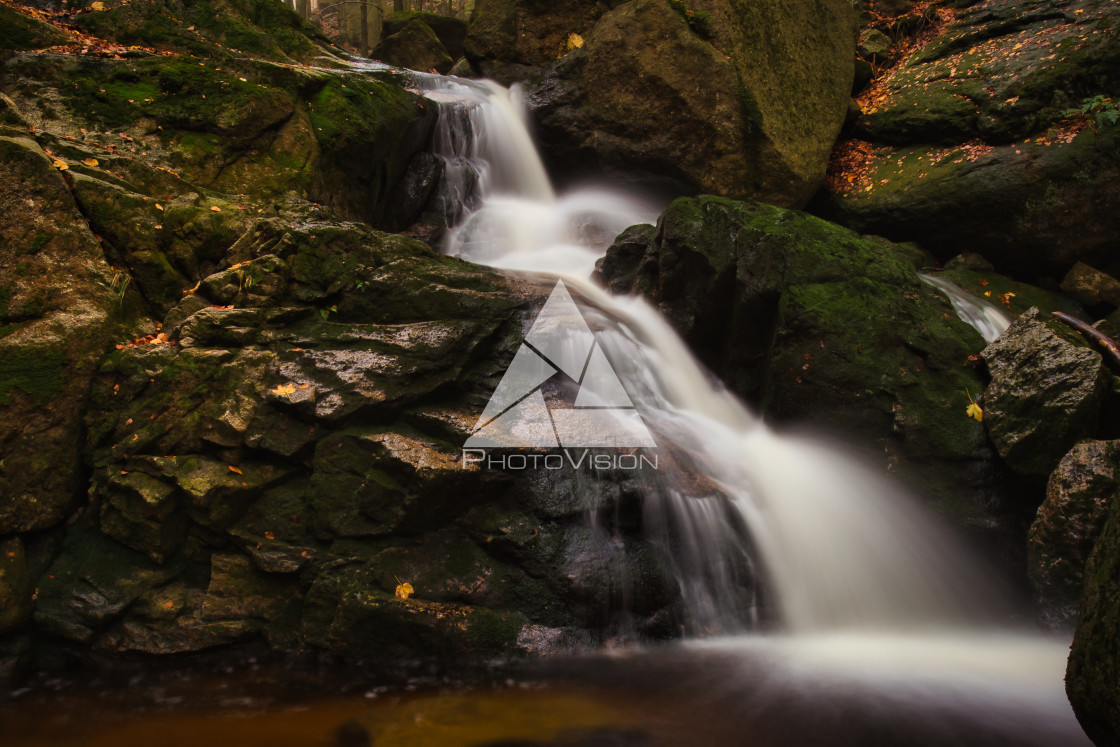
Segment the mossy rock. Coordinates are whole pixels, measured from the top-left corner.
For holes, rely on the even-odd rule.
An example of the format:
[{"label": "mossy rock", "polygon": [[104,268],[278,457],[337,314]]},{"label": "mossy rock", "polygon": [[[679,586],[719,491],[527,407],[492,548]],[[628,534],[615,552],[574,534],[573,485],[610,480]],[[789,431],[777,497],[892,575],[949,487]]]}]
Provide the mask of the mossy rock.
[{"label": "mossy rock", "polygon": [[80,469],[81,427],[89,382],[98,357],[108,343],[112,309],[111,272],[101,249],[70,196],[66,180],[34,141],[25,136],[0,137],[0,159],[8,174],[0,188],[0,434],[0,492],[5,498],[0,509],[0,533],[7,534],[47,528],[65,519],[83,494]]},{"label": "mossy rock", "polygon": [[465,52],[464,46],[468,28],[468,22],[459,18],[422,11],[397,11],[384,20],[383,35],[388,36],[395,34],[413,21],[419,21],[432,30],[449,56],[456,60],[464,56]]},{"label": "mossy rock", "polygon": [[4,5],[0,7],[0,59],[8,50],[25,50],[40,49],[60,44],[64,44],[70,41],[69,36],[61,30],[24,12],[20,12],[14,6]]},{"label": "mossy rock", "polygon": [[398,31],[384,38],[371,53],[370,56],[388,64],[425,72],[433,70],[442,74],[448,73],[453,65],[454,60],[431,28],[421,20],[413,20],[406,24]]},{"label": "mossy rock", "polygon": [[[701,192],[737,197],[750,197],[789,207],[803,206],[822,183],[829,154],[845,118],[851,89],[855,54],[852,10],[846,2],[747,2],[712,0],[699,4],[691,16],[664,0],[642,0],[615,6],[583,34],[584,44],[567,52],[565,48],[546,76],[530,81],[549,160],[564,178],[579,179],[607,172],[610,177],[662,188],[675,194]],[[697,12],[710,20],[703,35],[697,32]],[[473,24],[484,15],[481,5]]]},{"label": "mossy rock", "polygon": [[[944,295],[921,281],[916,269],[928,259],[917,248],[859,235],[806,214],[761,204],[704,197],[674,201],[660,218],[656,233],[633,231],[609,250],[599,269],[615,291],[639,291],[652,300],[708,366],[771,420],[829,428],[875,449],[886,466],[899,473],[953,518],[981,527],[987,523],[999,470],[981,424],[965,416],[966,390],[979,394],[984,384],[978,372],[965,364],[985,347],[980,335],[957,317]],[[634,265],[640,242],[649,242]]]},{"label": "mossy rock", "polygon": [[315,27],[301,19],[287,4],[273,0],[206,0],[186,2],[179,0],[159,0],[145,3],[112,3],[104,12],[84,13],[75,18],[77,25],[86,32],[124,45],[147,47],[189,54],[200,57],[227,58],[245,55],[283,62],[297,61],[304,62],[331,55],[329,40]]},{"label": "mossy rock", "polygon": [[1074,262],[1110,262],[1112,239],[1117,230],[1120,127],[1094,127],[1087,117],[1069,114],[1094,96],[1115,96],[1120,89],[1120,45],[1113,30],[1120,21],[1116,4],[1077,0],[1059,8],[1046,3],[970,3],[958,7],[930,43],[915,46],[908,57],[873,84],[858,100],[862,111],[851,141],[840,146],[826,195],[813,210],[855,229],[901,241],[916,240],[943,260],[963,251],[982,253],[1002,272],[1027,281],[1044,275],[1060,279]]},{"label": "mossy rock", "polygon": [[1114,745],[1120,742],[1120,699],[1117,695],[1116,683],[1120,673],[1120,501],[1112,501],[1101,532],[1094,545],[1084,573],[1084,590],[1081,600],[1081,614],[1074,636],[1065,677],[1067,695],[1079,722],[1089,737],[1098,745]]},{"label": "mossy rock", "polygon": [[472,658],[515,653],[518,634],[527,620],[523,615],[473,606],[401,598],[379,591],[369,569],[356,564],[322,573],[308,593],[304,608],[302,635],[312,645],[344,654],[369,657],[408,656],[426,658]]}]

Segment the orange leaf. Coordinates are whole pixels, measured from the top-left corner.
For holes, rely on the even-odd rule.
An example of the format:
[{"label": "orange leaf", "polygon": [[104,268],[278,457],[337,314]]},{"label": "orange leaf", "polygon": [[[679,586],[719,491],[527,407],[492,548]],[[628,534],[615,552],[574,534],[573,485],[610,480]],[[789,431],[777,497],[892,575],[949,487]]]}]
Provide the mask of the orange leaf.
[{"label": "orange leaf", "polygon": [[231,472],[238,474],[243,474],[241,469],[231,465],[227,466]]},{"label": "orange leaf", "polygon": [[217,206],[212,206],[211,205],[210,210],[214,212],[221,212],[221,208]]}]

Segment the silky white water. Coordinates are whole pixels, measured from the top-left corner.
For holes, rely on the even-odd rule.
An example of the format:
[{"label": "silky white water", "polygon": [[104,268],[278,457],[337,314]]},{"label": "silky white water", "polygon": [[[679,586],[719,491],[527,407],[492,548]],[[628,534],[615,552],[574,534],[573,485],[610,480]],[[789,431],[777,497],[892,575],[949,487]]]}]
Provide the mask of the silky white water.
[{"label": "silky white water", "polygon": [[[1000,588],[957,540],[886,479],[821,441],[774,432],[704,370],[659,313],[640,297],[613,297],[587,278],[616,233],[634,223],[654,221],[659,207],[609,189],[585,190],[555,195],[526,126],[526,113],[517,96],[493,84],[423,76],[420,84],[444,108],[436,147],[453,179],[444,185],[448,203],[462,205],[445,240],[448,253],[497,268],[561,278],[584,308],[584,314],[668,462],[644,485],[643,513],[648,535],[666,556],[686,599],[689,634],[742,633],[717,645],[757,657],[761,647],[792,676],[824,677],[831,672],[887,686],[895,679],[928,680],[936,691],[964,696],[974,686],[1007,689],[1008,697],[1029,683],[1023,706],[1038,709],[1042,702],[1075,744],[1080,734],[1061,687],[1067,641],[992,632]],[[781,635],[750,634],[763,609],[760,594],[775,610]]]},{"label": "silky white water", "polygon": [[987,342],[991,343],[1001,335],[1010,324],[1010,319],[992,303],[970,296],[949,280],[930,274],[923,273],[918,276],[928,284],[942,291],[950,301],[959,318],[974,327]]}]

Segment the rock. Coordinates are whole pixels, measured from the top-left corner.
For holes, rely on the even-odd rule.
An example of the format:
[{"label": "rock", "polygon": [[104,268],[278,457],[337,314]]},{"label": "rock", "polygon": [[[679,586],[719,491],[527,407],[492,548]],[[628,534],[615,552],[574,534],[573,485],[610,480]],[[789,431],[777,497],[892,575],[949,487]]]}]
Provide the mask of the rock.
[{"label": "rock", "polygon": [[570,33],[586,35],[602,15],[610,8],[618,4],[617,0],[563,0],[546,5],[528,0],[476,0],[465,43],[466,55],[476,65],[487,60],[531,66],[546,66],[564,52]]},{"label": "rock", "polygon": [[419,20],[412,20],[399,30],[384,38],[369,55],[388,64],[425,72],[431,70],[444,74],[448,73],[454,64],[454,60],[433,31],[427,24]]},{"label": "rock", "polygon": [[79,28],[95,36],[122,44],[149,47],[205,58],[231,58],[244,55],[285,63],[317,61],[338,64],[328,39],[315,27],[300,18],[289,5],[263,0],[194,0],[188,4],[165,0],[138,4],[127,3],[105,7],[104,11],[77,15],[75,20]]},{"label": "rock", "polygon": [[1067,695],[1079,722],[1095,745],[1114,745],[1120,743],[1120,701],[1117,697],[1116,683],[1120,677],[1120,649],[1116,646],[1120,638],[1120,515],[1120,501],[1113,501],[1088,561],[1084,574],[1085,584],[1081,604],[1081,613],[1072,644],[1065,677]]},{"label": "rock", "polygon": [[864,59],[876,63],[882,63],[887,61],[891,55],[892,42],[888,36],[876,28],[870,28],[863,31],[860,36],[857,51]]},{"label": "rock", "polygon": [[402,598],[380,591],[365,567],[346,565],[321,574],[307,595],[304,608],[302,634],[310,643],[335,652],[356,656],[381,657],[417,656],[461,657],[514,652],[519,632],[527,620],[519,614],[497,612],[486,608]]},{"label": "rock", "polygon": [[943,260],[964,251],[982,252],[1000,271],[1026,280],[1042,275],[1061,276],[1078,260],[1091,264],[1110,262],[1120,218],[1120,127],[1099,127],[1066,112],[1120,85],[1120,45],[1115,34],[1103,31],[1120,23],[1120,6],[1080,0],[1058,8],[1050,4],[988,0],[943,8],[925,18],[938,32],[929,44],[915,44],[910,53],[859,97],[863,114],[850,140],[840,143],[832,162],[825,197],[815,203],[813,211],[862,232],[873,233],[898,241],[916,240]]},{"label": "rock", "polygon": [[1049,479],[1044,503],[1040,506],[1028,536],[1028,571],[1038,601],[1042,626],[1053,631],[1070,631],[1076,624],[1086,564],[1111,504],[1120,500],[1120,441],[1087,441],[1078,444],[1063,458]]},{"label": "rock", "polygon": [[1061,289],[1085,304],[1092,306],[1106,303],[1115,307],[1120,306],[1120,281],[1111,276],[1093,268],[1082,262],[1076,262],[1061,282]]},{"label": "rock", "polygon": [[[230,226],[245,220],[249,197],[263,198],[270,207],[292,192],[325,205],[344,216],[388,228],[402,208],[391,203],[414,155],[424,148],[435,114],[424,109],[420,98],[397,85],[353,70],[332,73],[317,69],[274,65],[242,57],[217,65],[202,65],[177,57],[88,61],[56,56],[45,65],[40,56],[21,55],[0,68],[0,90],[7,90],[42,140],[71,163],[77,198],[97,231],[149,277],[167,295],[178,276],[188,289],[207,273],[216,247],[226,248],[245,226]],[[200,188],[243,197],[200,196]],[[91,168],[80,163],[91,157],[99,163]],[[48,106],[43,91],[55,91]]]},{"label": "rock", "polygon": [[573,179],[606,169],[611,176],[672,190],[756,197],[782,206],[803,205],[820,184],[831,147],[844,121],[853,77],[854,44],[850,6],[844,2],[808,3],[748,3],[737,0],[714,0],[704,5],[707,32],[694,27],[697,21],[660,0],[640,0],[623,4],[604,14],[584,36],[585,43],[555,63],[550,73],[529,88],[530,98],[538,115],[547,158],[562,176]]},{"label": "rock", "polygon": [[0,6],[0,58],[7,50],[22,50],[39,49],[68,42],[68,37],[64,32],[42,21],[22,13],[10,6]]},{"label": "rock", "polygon": [[80,464],[81,424],[89,384],[97,359],[109,341],[110,315],[114,309],[114,277],[100,246],[71,197],[65,177],[27,132],[27,124],[10,99],[0,99],[0,113],[6,126],[0,133],[0,159],[7,175],[0,185],[0,497],[0,535],[40,530],[55,525],[67,517],[84,491]]},{"label": "rock", "polygon": [[464,58],[468,23],[460,18],[423,11],[396,11],[384,21],[383,35],[388,36],[396,34],[414,21],[419,21],[431,29],[448,55],[457,60]]},{"label": "rock", "polygon": [[0,540],[0,635],[4,635],[20,628],[29,619],[32,609],[32,584],[29,574],[23,543],[17,536]]},{"label": "rock", "polygon": [[1109,378],[1100,354],[1082,345],[1076,345],[1057,335],[1036,308],[1019,316],[1000,338],[986,348],[982,354],[991,375],[991,381],[984,393],[984,424],[999,454],[1012,469],[1021,474],[1048,475],[1061,458],[1077,441],[1093,435],[1098,424],[1099,410]]},{"label": "rock", "polygon": [[756,203],[706,197],[675,200],[660,218],[656,231],[640,227],[624,232],[597,267],[614,292],[640,292],[652,301],[704,362],[732,388],[776,422],[799,422],[825,426],[883,449],[881,458],[956,519],[979,526],[996,526],[1002,520],[1000,475],[981,425],[965,416],[965,390],[979,392],[983,387],[978,374],[964,364],[985,344],[979,334],[957,318],[944,296],[919,280],[913,263],[923,258],[915,249],[856,234],[808,215]]},{"label": "rock", "polygon": [[69,529],[61,554],[39,580],[33,618],[37,630],[72,641],[89,643],[116,620],[146,593],[164,585],[182,570],[182,564],[158,566],[145,556],[108,538],[94,527],[80,521]]}]

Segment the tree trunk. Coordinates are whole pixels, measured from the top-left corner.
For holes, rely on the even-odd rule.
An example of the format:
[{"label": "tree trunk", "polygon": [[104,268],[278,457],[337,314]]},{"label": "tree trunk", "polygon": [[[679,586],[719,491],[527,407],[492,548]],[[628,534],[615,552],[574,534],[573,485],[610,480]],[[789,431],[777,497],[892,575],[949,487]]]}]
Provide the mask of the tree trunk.
[{"label": "tree trunk", "polygon": [[368,56],[370,49],[368,9],[369,11],[369,0],[363,0],[360,5],[360,27],[361,49],[360,53],[363,57]]},{"label": "tree trunk", "polygon": [[394,0],[393,2],[394,12],[403,12],[405,9],[405,5],[404,0]]}]

